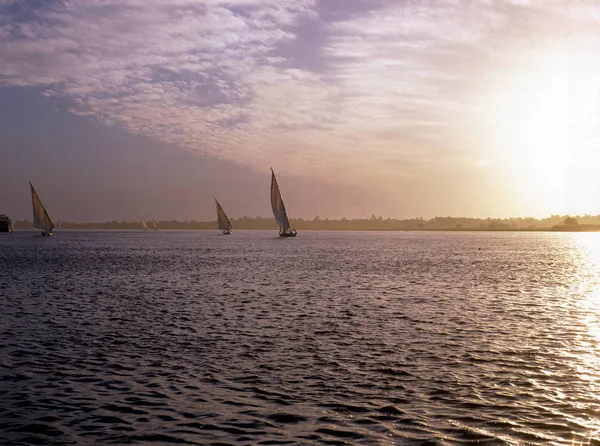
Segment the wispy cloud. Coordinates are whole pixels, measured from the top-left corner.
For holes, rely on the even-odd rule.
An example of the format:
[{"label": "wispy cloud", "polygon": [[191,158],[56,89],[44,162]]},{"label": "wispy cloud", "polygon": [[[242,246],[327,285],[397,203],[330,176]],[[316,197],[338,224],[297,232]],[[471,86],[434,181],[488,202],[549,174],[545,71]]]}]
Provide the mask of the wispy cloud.
[{"label": "wispy cloud", "polygon": [[281,61],[269,55],[277,45],[294,38],[293,25],[299,17],[310,15],[311,1],[210,1],[206,2],[178,1],[114,1],[92,2],[76,0],[45,5],[36,11],[36,20],[13,22],[5,17],[0,32],[3,37],[0,49],[1,60],[10,61],[0,67],[1,83],[6,86],[44,86],[49,94],[61,94],[73,99],[75,113],[88,114],[164,140],[222,156],[233,155],[228,149],[242,144],[249,123],[260,116],[248,114],[254,111],[258,93],[268,84],[303,82],[303,78],[290,70],[277,68]]}]

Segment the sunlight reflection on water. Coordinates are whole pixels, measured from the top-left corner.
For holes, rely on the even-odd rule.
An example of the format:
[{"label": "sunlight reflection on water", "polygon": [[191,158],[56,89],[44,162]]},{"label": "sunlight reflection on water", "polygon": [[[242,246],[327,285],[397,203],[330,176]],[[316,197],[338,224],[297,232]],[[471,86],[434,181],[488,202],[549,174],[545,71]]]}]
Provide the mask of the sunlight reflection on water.
[{"label": "sunlight reflection on water", "polygon": [[[579,272],[578,276],[580,281],[575,287],[574,293],[578,295],[580,299],[577,306],[581,323],[587,330],[576,337],[578,344],[574,355],[577,362],[575,368],[578,378],[587,386],[586,390],[590,399],[600,403],[600,387],[598,383],[600,379],[600,233],[580,233],[571,235],[578,253],[573,260]],[[589,436],[590,440],[600,438],[600,418],[594,422],[581,422],[592,432]]]}]

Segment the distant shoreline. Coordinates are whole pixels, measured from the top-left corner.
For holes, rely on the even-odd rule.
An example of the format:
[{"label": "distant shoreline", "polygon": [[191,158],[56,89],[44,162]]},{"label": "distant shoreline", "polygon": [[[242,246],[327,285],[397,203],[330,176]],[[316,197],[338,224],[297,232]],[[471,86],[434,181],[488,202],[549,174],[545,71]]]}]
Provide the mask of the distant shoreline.
[{"label": "distant shoreline", "polygon": [[[404,229],[343,229],[337,228],[323,229],[306,228],[301,231],[317,232],[319,231],[342,232],[570,232],[600,232],[600,227],[590,228],[580,227],[572,227],[570,228],[509,228],[503,229],[481,228],[426,228]],[[82,232],[99,231],[130,232],[147,232],[140,228],[115,228],[97,227],[75,228],[55,228],[53,232],[70,231]],[[218,228],[161,228],[162,231],[199,231],[218,232]],[[277,228],[234,228],[234,230],[243,231],[277,231]],[[39,230],[35,228],[19,228],[12,231],[15,232],[38,232]]]},{"label": "distant shoreline", "polygon": [[[456,217],[436,217],[426,220],[422,218],[400,219],[384,218],[373,215],[369,218],[353,219],[332,219],[316,217],[312,219],[297,218],[291,219],[292,226],[299,231],[321,230],[336,231],[373,231],[377,232],[402,231],[415,231],[426,232],[435,231],[458,232],[600,232],[600,215],[595,216],[587,215],[574,217],[554,215],[543,219],[527,218],[507,218],[503,219]],[[54,220],[54,228],[57,233],[62,229],[69,230],[124,230],[143,231],[142,223],[138,221],[115,221],[82,223]],[[217,230],[217,221],[163,220],[156,223],[159,230]],[[278,231],[278,226],[273,218],[259,217],[231,218],[233,230],[264,230]],[[32,223],[26,220],[14,220],[12,225],[14,231],[34,230]]]}]

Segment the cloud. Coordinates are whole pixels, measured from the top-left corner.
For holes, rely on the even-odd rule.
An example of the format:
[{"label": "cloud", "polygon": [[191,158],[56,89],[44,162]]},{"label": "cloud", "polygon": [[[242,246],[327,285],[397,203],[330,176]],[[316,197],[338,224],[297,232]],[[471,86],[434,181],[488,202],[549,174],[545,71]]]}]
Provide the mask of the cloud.
[{"label": "cloud", "polygon": [[37,4],[29,14],[15,14],[16,2],[0,1],[0,72],[1,86],[38,86],[48,95],[59,95],[72,100],[72,113],[83,115],[204,154],[262,168],[275,162],[296,172],[328,177],[334,170],[338,179],[367,178],[374,170],[386,178],[452,167],[470,157],[472,127],[480,110],[480,99],[500,72],[524,60],[530,48],[563,38],[565,32],[577,35],[594,29],[600,9],[591,1],[566,9],[561,2],[488,1],[332,2],[312,0],[106,0],[102,1],[70,0]]},{"label": "cloud", "polygon": [[210,1],[206,2],[176,1],[166,2],[133,0],[92,2],[75,0],[41,6],[36,15],[41,19],[15,23],[5,19],[0,30],[3,37],[0,49],[1,60],[10,61],[0,67],[0,78],[3,86],[45,86],[47,93],[63,95],[74,100],[74,113],[88,114],[167,141],[221,155],[227,155],[227,145],[223,139],[223,133],[233,134],[233,142],[242,140],[243,132],[235,127],[242,127],[255,95],[252,79],[260,79],[259,86],[279,80],[287,82],[302,81],[300,77],[277,68],[279,60],[270,57],[270,52],[280,43],[293,38],[293,25],[298,16],[310,15],[310,2],[288,1]]},{"label": "cloud", "polygon": [[[451,2],[422,1],[404,3],[390,2],[387,7],[330,24],[330,39],[325,49],[331,68],[330,76],[342,91],[343,105],[339,113],[347,119],[347,127],[361,129],[361,145],[378,146],[378,152],[388,151],[398,159],[404,158],[416,162],[421,159],[428,170],[432,169],[432,162],[445,167],[462,163],[469,150],[476,150],[469,138],[476,130],[479,114],[487,112],[482,107],[482,99],[501,84],[505,75],[525,75],[532,56],[547,51],[558,52],[568,34],[570,51],[583,48],[591,59],[598,51],[598,38],[590,39],[593,20],[585,24],[581,19],[582,11],[593,17],[600,12],[600,7],[592,3],[565,8],[564,3],[552,1],[531,3],[490,1],[484,2],[455,1]],[[408,166],[414,173],[414,162]]]}]

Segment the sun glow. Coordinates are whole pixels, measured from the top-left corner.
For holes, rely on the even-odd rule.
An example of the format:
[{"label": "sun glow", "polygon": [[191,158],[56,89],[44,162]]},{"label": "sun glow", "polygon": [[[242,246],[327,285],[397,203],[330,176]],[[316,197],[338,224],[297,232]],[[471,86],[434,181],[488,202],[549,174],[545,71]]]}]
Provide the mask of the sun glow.
[{"label": "sun glow", "polygon": [[497,87],[491,95],[486,98],[485,110],[487,135],[492,137],[489,146],[495,163],[508,169],[512,176],[509,180],[518,182],[522,193],[520,198],[538,212],[583,214],[600,213],[600,152],[598,145],[600,141],[600,80],[598,62],[587,53],[563,47],[541,52],[530,51],[528,59],[496,83]]}]

